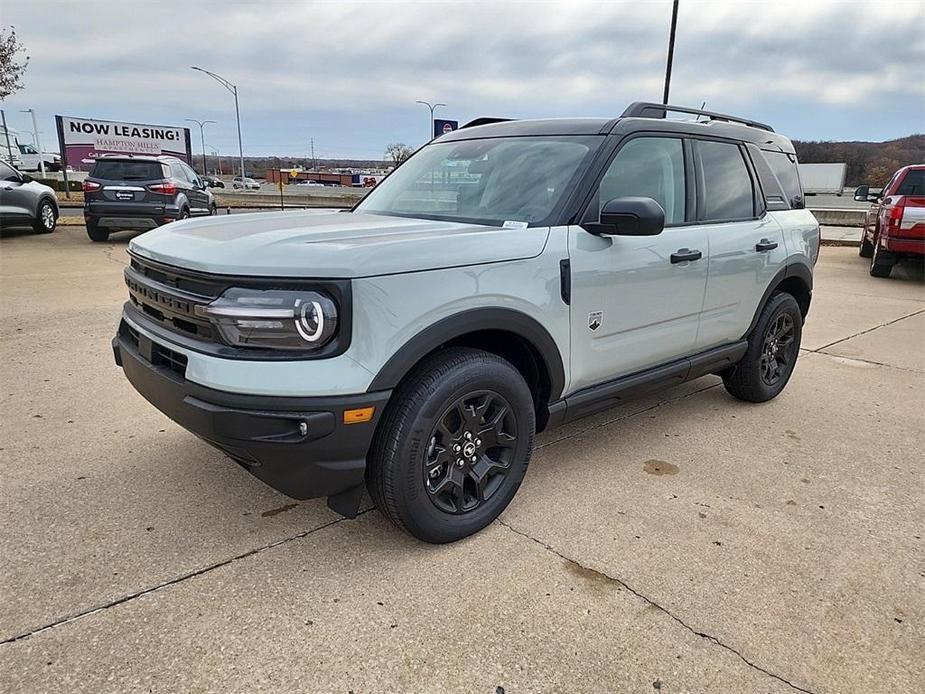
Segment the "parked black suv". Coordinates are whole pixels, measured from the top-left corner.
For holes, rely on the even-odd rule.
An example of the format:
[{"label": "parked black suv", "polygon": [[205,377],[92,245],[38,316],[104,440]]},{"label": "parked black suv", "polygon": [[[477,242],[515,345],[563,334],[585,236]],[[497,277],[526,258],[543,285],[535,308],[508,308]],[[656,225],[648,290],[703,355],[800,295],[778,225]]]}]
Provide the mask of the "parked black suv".
[{"label": "parked black suv", "polygon": [[171,156],[147,156],[120,155],[104,156],[97,160],[83,186],[85,199],[84,212],[88,236],[94,241],[106,241],[111,232],[122,230],[148,230],[169,222],[194,216],[216,214],[216,203],[206,184],[185,162]]}]

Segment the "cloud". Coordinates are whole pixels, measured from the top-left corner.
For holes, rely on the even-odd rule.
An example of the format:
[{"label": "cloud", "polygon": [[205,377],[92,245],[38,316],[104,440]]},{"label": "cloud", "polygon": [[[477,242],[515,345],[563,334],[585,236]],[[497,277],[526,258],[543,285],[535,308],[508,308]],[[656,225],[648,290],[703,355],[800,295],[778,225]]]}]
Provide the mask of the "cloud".
[{"label": "cloud", "polygon": [[[208,136],[212,145],[229,151],[236,145],[231,99],[218,84],[188,68],[200,64],[239,84],[247,153],[304,153],[309,137],[315,137],[323,155],[378,156],[386,142],[400,140],[419,145],[426,131],[426,114],[416,98],[449,103],[440,113],[463,120],[485,114],[524,117],[618,114],[632,100],[660,100],[671,1],[633,2],[358,2],[238,2],[205,0],[134,3],[127,0],[74,3],[4,0],[0,22],[15,25],[32,56],[24,91],[10,99],[7,110],[32,107],[44,116],[43,129],[51,132],[50,116],[57,113],[179,124],[188,116],[221,121]],[[925,32],[925,5],[894,0],[886,13],[878,2],[732,2],[681,0],[671,101],[737,112],[772,124],[794,137],[877,139],[921,131],[925,118]]]}]

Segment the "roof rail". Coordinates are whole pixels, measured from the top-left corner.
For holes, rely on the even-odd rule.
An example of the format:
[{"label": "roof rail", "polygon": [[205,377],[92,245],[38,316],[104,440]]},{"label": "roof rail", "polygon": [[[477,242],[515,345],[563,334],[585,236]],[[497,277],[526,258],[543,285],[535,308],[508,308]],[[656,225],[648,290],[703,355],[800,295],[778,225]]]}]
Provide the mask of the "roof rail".
[{"label": "roof rail", "polygon": [[507,118],[485,117],[480,117],[467,122],[458,129],[463,129],[473,127],[495,123],[508,122],[516,119]]},{"label": "roof rail", "polygon": [[698,109],[646,102],[634,102],[625,109],[620,117],[657,118],[662,119],[666,118],[668,112],[692,114],[706,117],[710,120],[739,123],[751,127],[773,132],[773,128],[766,124],[734,116]]}]

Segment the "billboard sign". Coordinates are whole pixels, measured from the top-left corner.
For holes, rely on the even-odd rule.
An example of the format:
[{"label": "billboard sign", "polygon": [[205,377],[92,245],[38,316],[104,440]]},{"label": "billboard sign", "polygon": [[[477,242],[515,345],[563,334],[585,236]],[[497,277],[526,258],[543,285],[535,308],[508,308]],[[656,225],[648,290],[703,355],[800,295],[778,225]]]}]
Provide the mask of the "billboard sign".
[{"label": "billboard sign", "polygon": [[89,170],[96,158],[104,154],[174,155],[190,164],[192,160],[190,129],[183,127],[142,124],[69,117],[55,115],[63,166],[79,170]]},{"label": "billboard sign", "polygon": [[458,121],[454,120],[434,119],[434,136],[435,138],[458,129]]}]

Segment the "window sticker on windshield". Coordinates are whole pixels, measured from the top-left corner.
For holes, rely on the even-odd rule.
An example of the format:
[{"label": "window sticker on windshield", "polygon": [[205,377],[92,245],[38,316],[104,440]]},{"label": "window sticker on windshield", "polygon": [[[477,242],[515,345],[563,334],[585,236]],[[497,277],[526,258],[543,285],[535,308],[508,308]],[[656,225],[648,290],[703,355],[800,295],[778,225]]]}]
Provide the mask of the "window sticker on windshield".
[{"label": "window sticker on windshield", "polygon": [[511,229],[524,229],[528,227],[528,222],[522,221],[516,221],[508,220],[503,223],[502,228]]}]

